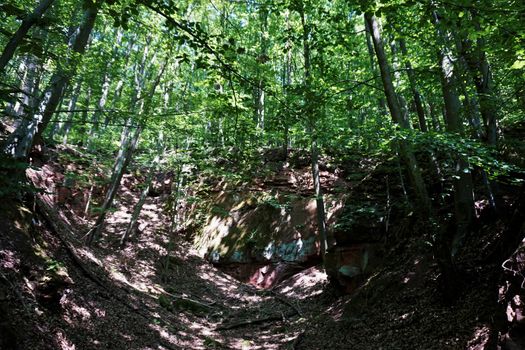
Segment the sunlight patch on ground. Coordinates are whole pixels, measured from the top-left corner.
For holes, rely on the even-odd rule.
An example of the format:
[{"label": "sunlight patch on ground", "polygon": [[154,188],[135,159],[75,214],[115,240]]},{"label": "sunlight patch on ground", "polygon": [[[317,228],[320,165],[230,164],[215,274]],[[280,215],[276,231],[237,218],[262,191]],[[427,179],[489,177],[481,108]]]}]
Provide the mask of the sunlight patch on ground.
[{"label": "sunlight patch on ground", "polygon": [[61,350],[76,350],[76,346],[68,339],[66,335],[63,331],[59,329],[55,334],[55,340]]},{"label": "sunlight patch on ground", "polygon": [[322,290],[323,285],[327,283],[327,276],[325,272],[316,267],[312,267],[295,275],[284,282],[278,287],[280,293],[298,299],[305,299],[322,293],[323,289]]},{"label": "sunlight patch on ground", "polygon": [[169,332],[166,328],[159,325],[154,324],[150,324],[150,328],[156,331],[157,331],[161,338],[162,338],[173,344],[177,344],[177,337],[173,334]]},{"label": "sunlight patch on ground", "polygon": [[467,344],[466,349],[473,350],[477,350],[486,349],[490,339],[491,330],[489,325],[482,325],[475,328],[471,338]]},{"label": "sunlight patch on ground", "polygon": [[4,250],[0,250],[0,267],[4,268],[5,269],[15,269],[20,263],[20,259],[16,257],[12,251]]},{"label": "sunlight patch on ground", "polygon": [[103,266],[103,265],[102,261],[93,254],[93,252],[87,249],[82,248],[78,248],[77,251],[79,253],[84,257],[85,257],[91,261],[92,262],[101,267]]}]

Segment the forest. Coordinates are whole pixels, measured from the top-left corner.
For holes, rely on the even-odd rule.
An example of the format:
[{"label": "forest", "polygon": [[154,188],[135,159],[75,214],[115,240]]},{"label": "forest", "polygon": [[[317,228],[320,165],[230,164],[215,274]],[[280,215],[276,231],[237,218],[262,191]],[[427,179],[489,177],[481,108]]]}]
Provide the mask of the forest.
[{"label": "forest", "polygon": [[1,0],[0,13],[0,349],[161,349],[422,349],[525,350],[525,2],[509,0]]}]

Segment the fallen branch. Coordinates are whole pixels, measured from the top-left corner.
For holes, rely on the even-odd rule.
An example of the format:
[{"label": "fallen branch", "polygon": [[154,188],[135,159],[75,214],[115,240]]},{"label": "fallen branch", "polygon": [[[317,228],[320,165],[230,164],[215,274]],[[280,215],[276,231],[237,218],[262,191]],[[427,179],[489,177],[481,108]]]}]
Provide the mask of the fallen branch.
[{"label": "fallen branch", "polygon": [[98,285],[106,289],[108,288],[102,280],[84,264],[84,263],[77,252],[77,248],[65,237],[66,234],[72,237],[73,233],[70,228],[66,225],[55,211],[37,194],[34,198],[40,213],[56,234],[77,267],[79,267],[86,276],[87,277]]},{"label": "fallen branch", "polygon": [[[105,282],[83,262],[77,251],[77,249],[68,239],[79,241],[73,236],[73,232],[68,224],[64,222],[51,206],[47,204],[38,193],[35,197],[35,203],[40,213],[56,234],[76,266],[79,267],[86,276],[88,278],[107,292],[108,297],[118,301],[127,308],[149,321],[151,320],[151,316],[143,310],[151,312],[157,312],[140,300],[139,307],[131,305],[127,299],[116,294],[109,286],[109,282]],[[172,345],[162,341],[158,341],[161,346],[168,349],[175,349]],[[119,289],[129,294],[133,293],[123,286],[119,286]]]},{"label": "fallen branch", "polygon": [[[81,270],[86,277],[102,288],[107,291],[109,296],[119,301],[126,307],[149,320],[150,316],[142,311],[144,309],[153,312],[151,308],[141,302],[141,307],[135,307],[129,304],[129,303],[126,299],[115,294],[105,281],[104,281],[84,263],[82,259],[79,255],[76,247],[65,237],[67,235],[74,239],[72,230],[45,201],[38,193],[35,197],[35,201],[40,213],[56,234],[76,266]],[[129,294],[132,292],[121,286],[118,288]]]}]

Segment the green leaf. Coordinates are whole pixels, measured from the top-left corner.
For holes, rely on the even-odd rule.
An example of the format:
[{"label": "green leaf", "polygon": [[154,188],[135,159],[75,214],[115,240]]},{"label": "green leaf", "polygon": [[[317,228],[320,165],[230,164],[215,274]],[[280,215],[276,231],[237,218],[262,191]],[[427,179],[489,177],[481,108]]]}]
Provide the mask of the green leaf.
[{"label": "green leaf", "polygon": [[519,59],[515,61],[511,67],[511,69],[523,69],[525,66],[525,60],[523,59]]}]

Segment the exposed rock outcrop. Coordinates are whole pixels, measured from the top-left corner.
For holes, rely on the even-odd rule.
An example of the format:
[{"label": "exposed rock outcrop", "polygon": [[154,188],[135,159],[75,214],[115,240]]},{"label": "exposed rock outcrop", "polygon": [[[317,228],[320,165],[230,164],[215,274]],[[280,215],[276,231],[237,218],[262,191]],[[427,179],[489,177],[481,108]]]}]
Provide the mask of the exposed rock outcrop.
[{"label": "exposed rock outcrop", "polygon": [[[186,217],[186,227],[190,229],[195,244],[201,255],[211,262],[242,281],[249,282],[259,287],[268,288],[304,269],[321,262],[317,228],[316,207],[309,165],[301,160],[309,156],[303,151],[289,154],[289,164],[283,159],[284,155],[276,151],[265,153],[265,167],[271,170],[271,174],[248,182],[229,183],[219,179],[206,191],[202,191]],[[325,166],[321,174],[329,233],[335,238],[336,245],[326,256],[325,267],[332,280],[347,289],[355,287],[364,275],[376,267],[381,248],[381,240],[384,236],[385,213],[351,205],[351,185],[334,166]],[[270,163],[279,165],[271,168]]]}]

